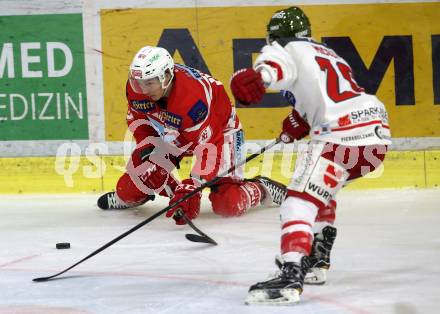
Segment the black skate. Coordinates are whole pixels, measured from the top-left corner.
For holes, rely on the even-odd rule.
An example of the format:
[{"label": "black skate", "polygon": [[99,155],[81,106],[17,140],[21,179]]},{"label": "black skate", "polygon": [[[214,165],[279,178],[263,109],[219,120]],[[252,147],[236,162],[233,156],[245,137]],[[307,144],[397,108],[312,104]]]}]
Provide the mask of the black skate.
[{"label": "black skate", "polygon": [[312,247],[312,251],[310,257],[310,261],[311,267],[308,271],[304,283],[306,284],[317,285],[321,285],[325,283],[327,278],[327,272],[330,267],[330,253],[337,234],[337,228],[330,226],[326,226],[321,233],[314,235],[314,239]]},{"label": "black skate", "polygon": [[302,292],[304,279],[307,271],[310,267],[309,257],[305,256],[301,259],[301,264],[286,262],[281,265],[280,272],[272,279],[252,285],[249,290],[248,295],[245,301],[245,304],[272,304],[276,305],[289,304],[293,304],[300,301],[300,295]]},{"label": "black skate", "polygon": [[262,205],[269,206],[272,202],[280,206],[286,197],[287,191],[287,187],[283,184],[273,180],[267,177],[262,176],[258,176],[254,178],[248,180],[250,181],[257,182],[261,184],[264,188],[266,193],[266,198],[263,200]]},{"label": "black skate", "polygon": [[152,200],[151,201],[155,199],[155,195],[148,195],[147,199],[144,201],[134,206],[130,206],[123,203],[118,199],[115,192],[109,192],[100,196],[97,202],[98,207],[104,210],[113,209],[125,209],[130,208],[141,205],[145,203],[150,200]]}]

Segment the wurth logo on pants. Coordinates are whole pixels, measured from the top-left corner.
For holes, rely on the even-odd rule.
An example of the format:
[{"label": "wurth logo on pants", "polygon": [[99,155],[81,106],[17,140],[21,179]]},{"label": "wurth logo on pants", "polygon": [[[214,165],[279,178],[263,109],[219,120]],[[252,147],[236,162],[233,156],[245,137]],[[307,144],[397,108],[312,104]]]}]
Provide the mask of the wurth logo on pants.
[{"label": "wurth logo on pants", "polygon": [[323,203],[326,204],[332,199],[337,192],[342,186],[348,176],[348,172],[340,165],[332,161],[322,157],[320,157],[317,162],[309,179],[305,187],[304,191],[318,200]]},{"label": "wurth logo on pants", "polygon": [[311,182],[309,182],[307,186],[307,192],[312,192],[312,195],[319,196],[321,197],[319,198],[324,198],[325,200],[330,201],[332,198],[332,193],[331,193],[323,188]]}]

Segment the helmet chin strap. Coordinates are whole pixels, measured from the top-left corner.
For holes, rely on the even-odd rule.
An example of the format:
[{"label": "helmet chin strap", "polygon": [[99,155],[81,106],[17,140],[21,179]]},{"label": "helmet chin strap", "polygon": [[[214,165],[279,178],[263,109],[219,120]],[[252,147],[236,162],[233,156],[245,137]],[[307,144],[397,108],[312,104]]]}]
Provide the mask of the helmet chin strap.
[{"label": "helmet chin strap", "polygon": [[162,87],[164,90],[162,97],[166,96],[169,91],[170,86],[171,87],[174,76],[174,73],[170,73],[171,76],[167,84],[165,86],[164,84],[165,80],[163,81],[162,82]]}]

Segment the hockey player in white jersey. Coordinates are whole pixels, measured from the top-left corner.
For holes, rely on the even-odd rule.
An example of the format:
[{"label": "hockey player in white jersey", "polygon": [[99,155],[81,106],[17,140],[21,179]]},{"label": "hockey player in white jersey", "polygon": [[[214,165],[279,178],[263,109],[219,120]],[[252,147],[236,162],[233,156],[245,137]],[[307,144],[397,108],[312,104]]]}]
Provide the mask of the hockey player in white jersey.
[{"label": "hockey player in white jersey", "polygon": [[330,48],[312,39],[309,19],[299,7],[292,7],[275,12],[267,26],[267,43],[251,68],[242,69],[233,74],[231,81],[231,90],[238,101],[246,105],[258,103],[263,97],[266,88],[283,91],[295,99],[294,109],[284,121],[280,137],[286,144],[310,135],[310,141],[298,149],[298,156],[293,176],[288,187],[287,197],[280,207],[281,227],[281,258],[276,259],[280,270],[274,278],[254,285],[250,287],[246,303],[281,303],[290,304],[299,302],[304,283],[321,284],[326,281],[326,271],[330,265],[330,253],[337,231],[333,226],[336,208],[335,194],[349,181],[364,176],[375,169],[382,163],[390,141],[390,131],[385,106],[373,95],[369,95],[356,82],[350,66]]}]

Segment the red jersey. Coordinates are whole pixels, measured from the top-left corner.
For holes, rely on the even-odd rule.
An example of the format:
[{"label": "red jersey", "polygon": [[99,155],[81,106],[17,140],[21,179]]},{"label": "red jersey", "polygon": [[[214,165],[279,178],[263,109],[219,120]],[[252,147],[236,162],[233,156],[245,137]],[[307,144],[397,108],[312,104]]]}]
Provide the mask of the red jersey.
[{"label": "red jersey", "polygon": [[173,144],[180,148],[188,145],[185,155],[191,155],[193,150],[198,144],[211,143],[217,145],[223,144],[224,133],[238,131],[241,126],[222,83],[208,75],[187,66],[175,64],[173,84],[169,96],[161,98],[158,102],[154,102],[146,95],[135,93],[127,80],[126,93],[128,104],[127,122],[130,129],[133,132],[137,145],[149,136],[160,136],[163,141]]}]

